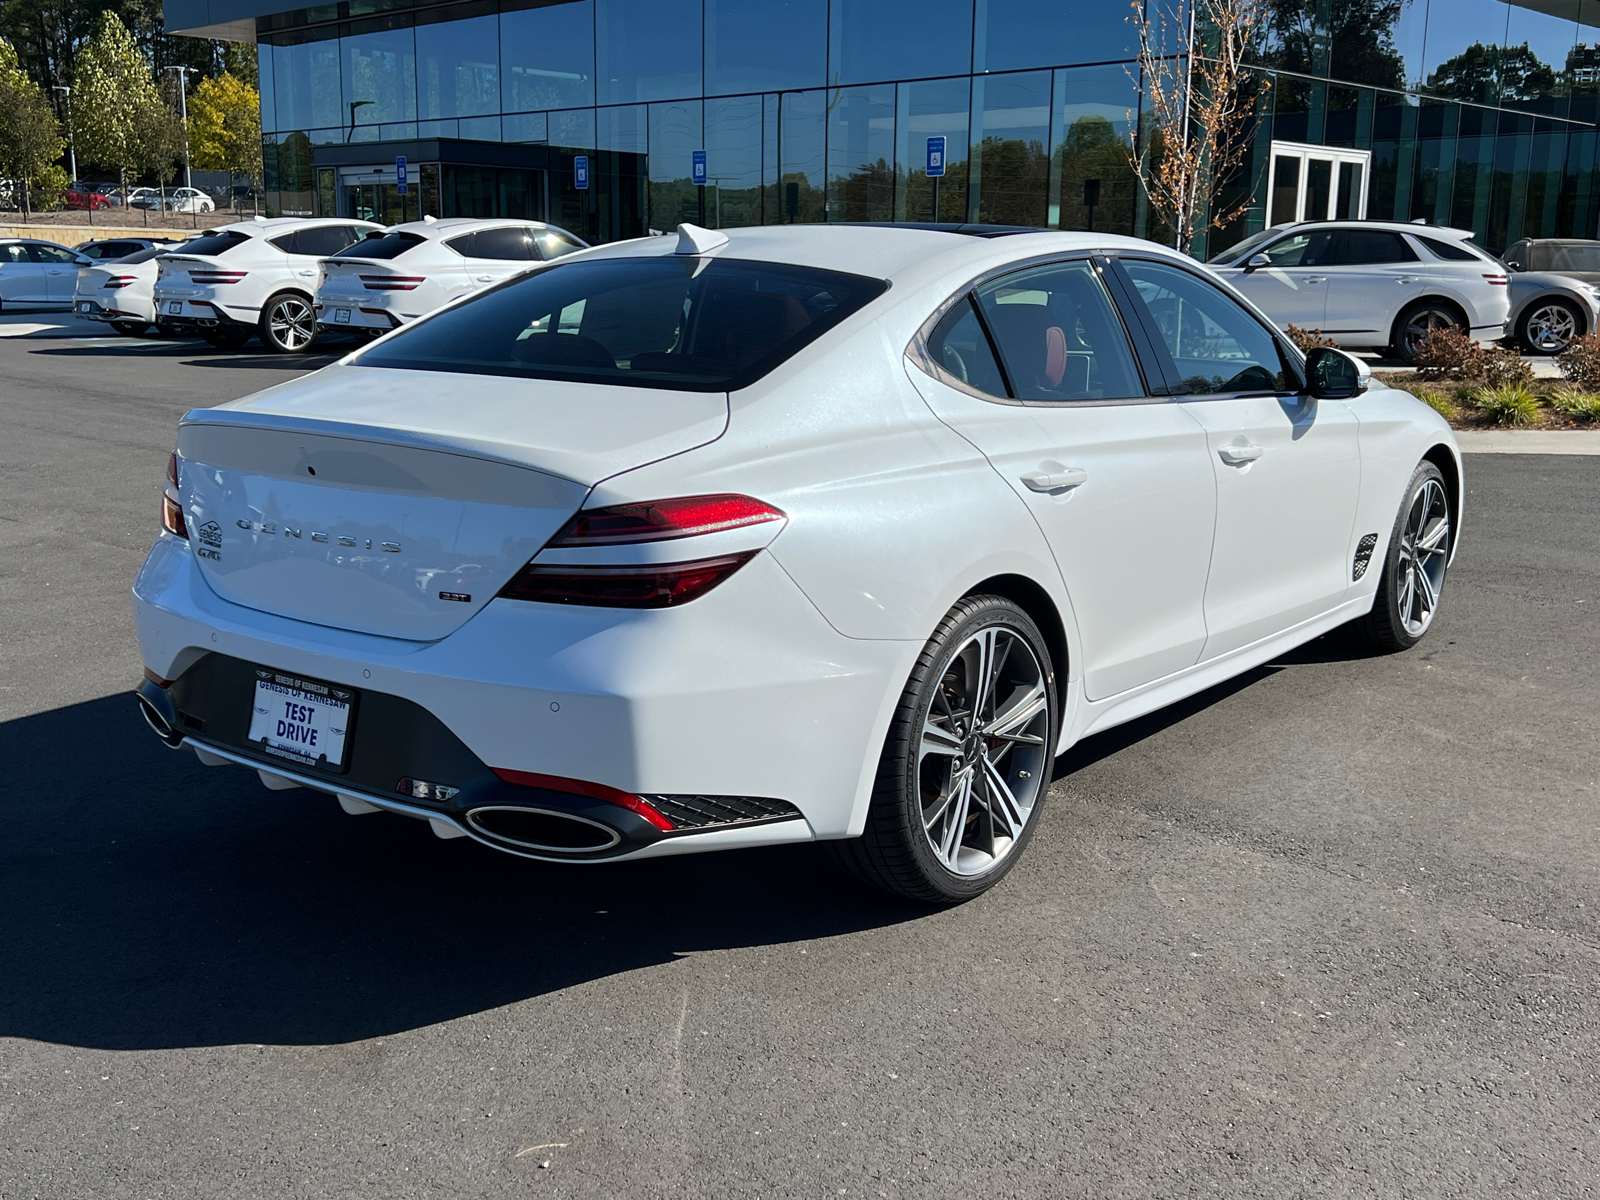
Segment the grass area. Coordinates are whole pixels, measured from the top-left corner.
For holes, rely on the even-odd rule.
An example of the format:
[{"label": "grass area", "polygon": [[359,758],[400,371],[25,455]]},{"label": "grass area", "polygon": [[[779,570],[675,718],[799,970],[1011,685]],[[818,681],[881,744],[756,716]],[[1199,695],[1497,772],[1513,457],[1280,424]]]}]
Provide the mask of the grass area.
[{"label": "grass area", "polygon": [[1600,427],[1600,394],[1585,392],[1565,381],[1544,379],[1495,387],[1418,379],[1414,371],[1379,373],[1385,383],[1413,394],[1444,416],[1455,427],[1461,429],[1510,428],[1559,430]]}]

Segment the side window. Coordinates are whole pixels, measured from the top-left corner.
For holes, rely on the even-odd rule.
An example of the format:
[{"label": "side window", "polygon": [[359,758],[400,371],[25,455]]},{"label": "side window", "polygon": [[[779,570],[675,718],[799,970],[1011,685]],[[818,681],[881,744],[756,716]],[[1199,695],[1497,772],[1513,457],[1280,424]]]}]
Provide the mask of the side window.
[{"label": "side window", "polygon": [[469,258],[476,257],[474,250],[474,245],[476,234],[468,233],[445,241],[445,245],[460,255]]},{"label": "side window", "polygon": [[1415,235],[1411,235],[1438,258],[1448,261],[1481,261],[1479,254],[1460,243],[1453,243],[1437,238]]},{"label": "side window", "polygon": [[1123,260],[1124,266],[1155,323],[1191,396],[1247,391],[1288,391],[1294,386],[1274,336],[1243,307],[1211,283],[1181,268],[1146,260]]},{"label": "side window", "polygon": [[1025,270],[986,284],[977,290],[976,297],[996,343],[1015,397],[1024,400],[1090,400],[1140,398],[1145,396],[1125,333],[1101,281],[1089,262],[1073,261]]},{"label": "side window", "polygon": [[466,256],[481,259],[524,261],[537,258],[527,231],[516,227],[507,227],[480,230],[474,234],[471,249],[462,251]]},{"label": "side window", "polygon": [[302,229],[295,232],[292,253],[320,257],[332,256],[353,242],[351,227],[334,225]]},{"label": "side window", "polygon": [[26,246],[18,243],[10,243],[0,247],[0,264],[7,263],[27,263],[31,261]]},{"label": "side window", "polygon": [[1399,234],[1391,231],[1375,230],[1346,229],[1340,231],[1335,241],[1333,265],[1369,265],[1402,263],[1419,261],[1416,254]]},{"label": "side window", "polygon": [[60,247],[39,244],[35,243],[33,249],[36,261],[51,264],[76,264],[77,256],[72,252]]},{"label": "side window", "polygon": [[1291,235],[1275,243],[1263,251],[1274,267],[1309,267],[1326,265],[1330,257],[1333,238],[1331,231],[1321,230]]},{"label": "side window", "polygon": [[987,337],[972,306],[971,298],[967,297],[953,306],[936,327],[928,341],[929,355],[946,373],[970,387],[987,394],[1002,398],[1007,397],[1007,389]]},{"label": "side window", "polygon": [[292,232],[270,240],[270,244],[282,252],[291,254],[300,252],[296,249],[298,233]]},{"label": "side window", "polygon": [[576,242],[552,230],[543,230],[536,234],[534,240],[543,257],[548,261],[584,248]]}]

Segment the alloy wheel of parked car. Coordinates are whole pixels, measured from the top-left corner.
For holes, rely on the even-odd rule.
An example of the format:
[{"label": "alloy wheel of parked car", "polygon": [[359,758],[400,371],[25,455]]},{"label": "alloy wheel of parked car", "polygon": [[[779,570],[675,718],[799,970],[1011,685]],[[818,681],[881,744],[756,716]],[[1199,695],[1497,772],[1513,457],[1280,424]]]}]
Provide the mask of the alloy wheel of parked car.
[{"label": "alloy wheel of parked car", "polygon": [[1462,322],[1458,314],[1442,304],[1425,301],[1403,310],[1396,322],[1396,333],[1393,349],[1395,356],[1408,363],[1413,361],[1427,337],[1434,332],[1443,329],[1461,329]]},{"label": "alloy wheel of parked car", "polygon": [[281,293],[269,300],[263,308],[260,323],[260,340],[269,350],[280,353],[298,353],[307,349],[314,340],[316,332],[316,318],[311,303],[301,295],[294,293]]},{"label": "alloy wheel of parked car", "polygon": [[1413,475],[1395,523],[1372,610],[1356,627],[1371,644],[1384,651],[1406,650],[1418,643],[1427,632],[1438,609],[1452,546],[1450,510],[1442,474],[1432,462],[1423,462]]},{"label": "alloy wheel of parked car", "polygon": [[1052,765],[1056,702],[1049,653],[1034,622],[1011,601],[993,595],[963,599],[952,609],[928,643],[906,687],[886,743],[864,836],[839,845],[837,853],[844,866],[864,881],[917,899],[953,903],[979,894],[1001,879],[1031,836]]},{"label": "alloy wheel of parked car", "polygon": [[1542,355],[1553,355],[1561,353],[1573,339],[1583,333],[1583,321],[1576,307],[1564,300],[1548,299],[1533,306],[1521,319],[1518,334],[1518,341],[1526,352]]}]

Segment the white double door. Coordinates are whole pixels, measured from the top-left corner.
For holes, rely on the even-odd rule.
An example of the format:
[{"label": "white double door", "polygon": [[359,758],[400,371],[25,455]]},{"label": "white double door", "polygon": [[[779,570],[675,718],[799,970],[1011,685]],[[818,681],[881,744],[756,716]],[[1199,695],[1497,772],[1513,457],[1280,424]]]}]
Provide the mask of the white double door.
[{"label": "white double door", "polygon": [[1371,154],[1367,151],[1276,141],[1272,145],[1269,169],[1269,226],[1303,221],[1362,219],[1366,216]]}]

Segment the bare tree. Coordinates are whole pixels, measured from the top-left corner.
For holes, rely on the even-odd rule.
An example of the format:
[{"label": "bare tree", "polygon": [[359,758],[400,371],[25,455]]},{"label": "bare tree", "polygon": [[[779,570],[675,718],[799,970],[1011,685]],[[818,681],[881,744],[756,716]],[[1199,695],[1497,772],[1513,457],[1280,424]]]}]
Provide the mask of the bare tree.
[{"label": "bare tree", "polygon": [[1232,206],[1212,208],[1218,184],[1236,175],[1250,150],[1244,134],[1256,104],[1271,84],[1253,79],[1244,65],[1249,48],[1264,30],[1265,0],[1190,0],[1177,17],[1153,0],[1154,18],[1140,0],[1134,0],[1132,18],[1139,40],[1138,68],[1144,111],[1138,126],[1142,133],[1132,152],[1132,164],[1156,212],[1171,227],[1176,247],[1187,253],[1201,233],[1231,224],[1251,205],[1249,194]]}]

